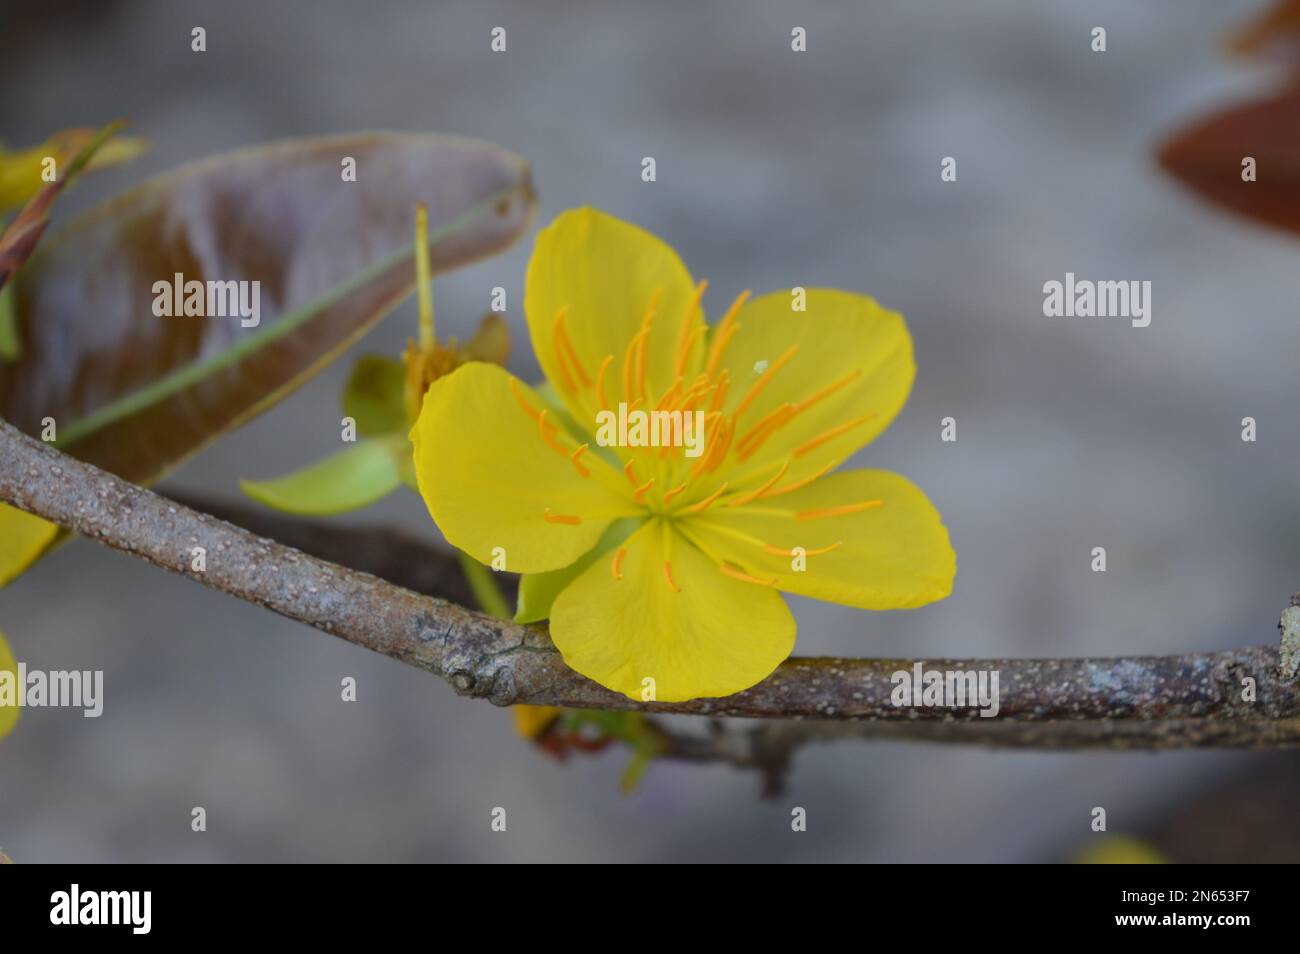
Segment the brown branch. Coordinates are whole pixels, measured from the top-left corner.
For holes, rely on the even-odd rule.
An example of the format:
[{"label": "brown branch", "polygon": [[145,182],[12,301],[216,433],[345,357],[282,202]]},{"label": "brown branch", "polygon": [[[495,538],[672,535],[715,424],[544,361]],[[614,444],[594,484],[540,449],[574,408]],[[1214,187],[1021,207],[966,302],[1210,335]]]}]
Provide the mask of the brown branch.
[{"label": "brown branch", "polygon": [[[454,552],[436,547],[410,534],[389,527],[369,526],[360,527],[308,520],[275,512],[262,506],[168,492],[170,499],[187,507],[215,517],[318,558],[365,572],[420,594],[435,596],[465,606],[473,606],[475,600]],[[508,601],[513,602],[517,588],[514,574],[502,574],[498,580]]]},{"label": "brown branch", "polygon": [[[1138,750],[1189,748],[1279,749],[1300,747],[1300,718],[1290,716],[1272,720],[1235,721],[1216,717],[1165,719],[1158,717],[1042,722],[997,719],[981,721],[880,721],[768,720],[743,729],[729,728],[723,720],[712,724],[709,734],[684,733],[657,727],[664,739],[663,757],[686,762],[721,763],[759,772],[764,797],[780,795],[795,752],[807,745],[841,741],[882,740],[967,744],[995,748],[1016,748],[1058,751],[1087,749]],[[1096,661],[1123,664],[1126,659]]]},{"label": "brown branch", "polygon": [[[229,594],[446,678],[460,694],[487,698],[499,705],[519,703],[775,719],[841,720],[833,729],[781,728],[787,736],[902,738],[1058,748],[1071,745],[1163,748],[1194,746],[1277,747],[1300,745],[1300,687],[1280,673],[1278,649],[1266,647],[1161,657],[1039,660],[924,660],[926,670],[999,670],[1002,712],[994,719],[981,718],[977,710],[893,706],[891,674],[911,668],[915,660],[794,658],[756,687],[723,699],[701,699],[679,704],[635,703],[567,669],[543,628],[493,619],[314,557],[193,510],[68,457],[0,421],[0,500]],[[1245,678],[1254,679],[1255,702],[1242,700]],[[205,550],[206,569],[192,569],[195,547]],[[752,750],[732,761],[760,759]]]}]

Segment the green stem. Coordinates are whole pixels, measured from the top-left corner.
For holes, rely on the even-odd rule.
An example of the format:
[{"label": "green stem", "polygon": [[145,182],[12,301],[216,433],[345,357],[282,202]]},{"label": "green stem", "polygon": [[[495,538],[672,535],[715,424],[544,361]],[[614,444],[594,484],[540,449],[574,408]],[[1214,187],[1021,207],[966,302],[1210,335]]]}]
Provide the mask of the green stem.
[{"label": "green stem", "polygon": [[419,338],[421,350],[427,354],[433,351],[436,342],[431,281],[431,270],[428,243],[427,208],[422,202],[417,209],[417,220],[414,247],[416,265],[419,308]]},{"label": "green stem", "polygon": [[500,619],[511,619],[513,614],[494,578],[493,571],[464,552],[458,551],[458,556],[462,570],[476,601],[483,612]]}]

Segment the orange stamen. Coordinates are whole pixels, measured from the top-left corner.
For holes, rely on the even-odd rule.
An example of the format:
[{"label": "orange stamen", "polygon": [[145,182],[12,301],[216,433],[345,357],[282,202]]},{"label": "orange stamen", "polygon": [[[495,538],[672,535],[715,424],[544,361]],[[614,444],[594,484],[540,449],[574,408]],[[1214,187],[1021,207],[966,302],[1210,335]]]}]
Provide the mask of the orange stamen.
[{"label": "orange stamen", "polygon": [[793,453],[796,458],[800,457],[825,443],[858,426],[876,417],[876,413],[872,412],[831,429],[799,446]]},{"label": "orange stamen", "polygon": [[648,331],[653,322],[662,293],[662,287],[656,287],[651,296],[641,322],[640,329]]},{"label": "orange stamen", "polygon": [[639,336],[639,342],[637,350],[636,376],[637,394],[646,398],[647,343],[650,330],[648,326]]},{"label": "orange stamen", "polygon": [[883,506],[884,500],[871,500],[825,508],[818,508],[801,511],[794,515],[796,520],[807,520],[825,517],[836,516],[878,508]]},{"label": "orange stamen", "polygon": [[596,394],[600,410],[608,410],[608,402],[605,393],[605,379],[608,367],[613,361],[613,355],[612,353],[605,356],[599,368],[596,383]]},{"label": "orange stamen", "polygon": [[696,513],[704,511],[724,493],[728,486],[727,482],[723,482],[712,494],[702,500],[683,509],[680,513],[687,514]]},{"label": "orange stamen", "polygon": [[730,566],[723,562],[719,567],[723,573],[729,576],[742,581],[767,586],[775,586],[778,581],[774,578],[771,580],[765,580],[754,577]]},{"label": "orange stamen", "polygon": [[816,473],[796,481],[786,486],[768,491],[762,496],[769,498],[787,494],[810,484],[828,473],[836,467],[838,462],[832,461]]},{"label": "orange stamen", "polygon": [[553,349],[557,368],[559,372],[560,382],[565,392],[571,394],[576,392],[577,388],[572,375],[566,363],[563,351],[557,340],[554,345]]},{"label": "orange stamen", "polygon": [[796,412],[798,406],[789,402],[778,406],[768,413],[755,424],[742,436],[736,442],[738,453],[744,454],[747,449],[746,445],[762,434],[769,427],[774,428]]},{"label": "orange stamen", "polygon": [[518,382],[512,377],[509,381],[510,388],[515,399],[521,408],[536,422],[541,413],[527,401],[520,389]]},{"label": "orange stamen", "polygon": [[665,561],[663,565],[663,572],[665,579],[670,587],[676,592],[681,592],[681,588],[677,585],[673,579],[671,565],[670,561]]},{"label": "orange stamen", "polygon": [[789,468],[791,460],[787,459],[775,475],[755,490],[743,495],[728,502],[728,507],[735,507],[742,506],[756,499],[769,490],[781,479]]},{"label": "orange stamen", "polygon": [[583,443],[574,450],[570,457],[570,459],[580,475],[585,478],[590,476],[590,470],[582,464],[580,459],[590,447],[587,443]]},{"label": "orange stamen", "polygon": [[[825,547],[814,549],[805,549],[804,556],[811,556],[822,555],[834,551],[843,545],[842,540],[833,544]],[[771,554],[783,556],[794,556],[794,548],[784,548],[778,547],[768,544],[764,544],[764,549]]]},{"label": "orange stamen", "polygon": [[724,369],[718,379],[717,388],[711,401],[709,407],[709,412],[716,412],[721,410],[730,381],[730,370]]},{"label": "orange stamen", "polygon": [[569,306],[565,305],[558,310],[553,322],[553,338],[555,339],[557,356],[563,365],[565,357],[582,387],[589,387],[591,382],[567,333],[564,320]]},{"label": "orange stamen", "polygon": [[612,561],[611,568],[613,578],[617,581],[623,580],[622,565],[627,555],[627,547],[619,549],[615,554]]},{"label": "orange stamen", "polygon": [[765,388],[775,375],[796,353],[798,346],[792,345],[767,367],[755,382],[737,407],[733,414],[733,419],[738,419]]},{"label": "orange stamen", "polygon": [[677,390],[682,384],[682,377],[678,376],[670,387],[666,389],[655,404],[652,409],[657,411],[662,410],[667,406],[675,399]]},{"label": "orange stamen", "polygon": [[732,432],[731,422],[724,418],[719,417],[706,445],[706,450],[693,467],[691,472],[691,476],[707,473],[719,464],[725,456],[730,444],[730,436]]},{"label": "orange stamen", "polygon": [[633,388],[634,379],[633,374],[638,351],[638,347],[646,333],[644,329],[637,332],[630,341],[625,352],[622,368],[622,377],[625,400],[631,401],[634,395]]},{"label": "orange stamen", "polygon": [[[719,440],[723,426],[710,428],[709,424],[716,415],[709,415],[706,419],[706,438],[704,451],[692,467],[689,475],[693,477],[705,472],[705,468],[712,457],[715,448]],[[725,425],[725,421],[719,421],[719,425]]]},{"label": "orange stamen", "polygon": [[[796,416],[840,389],[860,375],[862,369],[854,369],[836,382],[798,403],[783,405],[772,412],[751,429],[737,445],[739,459],[743,462],[755,453],[776,431]],[[754,442],[749,446],[744,446],[751,438]]]},{"label": "orange stamen", "polygon": [[644,496],[655,485],[655,479],[652,477],[634,491],[634,500],[638,503],[644,503]]},{"label": "orange stamen", "polygon": [[625,475],[634,488],[639,486],[639,480],[634,473],[634,461],[630,459],[625,462],[624,471]]},{"label": "orange stamen", "polygon": [[681,373],[681,369],[693,343],[694,336],[704,327],[702,322],[693,332],[688,331],[691,327],[691,321],[699,307],[702,297],[708,286],[707,280],[701,280],[697,285],[691,300],[683,316],[674,349],[676,373]]},{"label": "orange stamen", "polygon": [[707,380],[696,379],[698,380],[681,394],[670,410],[674,411],[693,410],[692,406],[696,400],[708,392],[712,386]]},{"label": "orange stamen", "polygon": [[762,447],[795,413],[794,405],[783,405],[779,414],[769,420],[768,424],[761,432],[756,435],[748,447],[737,446],[738,459],[743,463],[756,454]]},{"label": "orange stamen", "polygon": [[708,469],[713,470],[721,465],[730,449],[734,432],[734,420],[720,419],[721,427],[717,428],[721,433],[718,443]]},{"label": "orange stamen", "polygon": [[554,434],[556,428],[547,421],[548,409],[542,409],[537,418],[537,422],[540,436],[545,443],[554,450],[568,458],[570,452],[556,440]]},{"label": "orange stamen", "polygon": [[684,481],[681,485],[666,492],[663,497],[663,504],[666,506],[676,497],[685,491],[689,485],[689,481]]},{"label": "orange stamen", "polygon": [[801,412],[832,394],[848,384],[862,373],[862,368],[856,368],[837,381],[799,402],[796,409],[796,413]]},{"label": "orange stamen", "polygon": [[[624,379],[625,393],[628,400],[632,399],[634,393],[643,397],[645,396],[646,343],[654,321],[662,291],[662,287],[657,287],[652,293],[638,331],[629,344],[629,352],[625,355],[624,368]],[[632,392],[631,361],[634,352],[635,353],[636,391]]]},{"label": "orange stamen", "polygon": [[735,319],[736,315],[751,293],[748,289],[739,295],[734,300],[716,329],[706,364],[706,372],[712,377],[717,369],[727,345],[738,329]]},{"label": "orange stamen", "polygon": [[552,514],[549,508],[545,508],[543,516],[545,521],[558,524],[577,525],[582,522],[581,516],[571,515]]},{"label": "orange stamen", "polygon": [[707,331],[707,325],[701,323],[692,331],[684,345],[678,353],[674,368],[676,374],[683,374],[689,354],[694,350],[696,343]]}]

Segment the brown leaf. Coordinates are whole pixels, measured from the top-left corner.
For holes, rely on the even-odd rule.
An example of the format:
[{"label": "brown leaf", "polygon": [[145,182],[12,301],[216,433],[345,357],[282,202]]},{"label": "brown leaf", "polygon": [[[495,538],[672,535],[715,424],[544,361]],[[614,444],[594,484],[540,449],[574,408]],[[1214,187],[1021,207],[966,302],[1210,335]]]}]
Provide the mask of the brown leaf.
[{"label": "brown leaf", "polygon": [[1277,0],[1274,5],[1261,16],[1230,36],[1227,45],[1228,51],[1238,56],[1280,60],[1284,62],[1294,62],[1300,58],[1300,0]]},{"label": "brown leaf", "polygon": [[[1235,214],[1293,232],[1300,232],[1300,84],[1268,98],[1243,104],[1196,123],[1167,140],[1160,149],[1160,165],[1203,198]],[[1242,181],[1243,161],[1247,157],[1255,158],[1257,181]]]},{"label": "brown leaf", "polygon": [[[429,205],[432,268],[441,272],[498,251],[521,236],[535,205],[527,166],[520,158],[489,144],[452,137],[408,134],[358,134],[249,148],[199,161],[137,187],[82,217],[37,251],[13,283],[24,349],[20,362],[0,368],[0,415],[33,434],[46,416],[56,419],[60,447],[138,483],[150,482],[230,428],[270,406],[337,356],[412,291],[411,221],[418,201]],[[155,317],[153,283],[171,281],[178,272],[187,281],[259,281],[261,320],[257,327],[242,327],[238,317]],[[343,157],[356,159],[357,181],[342,181]]]},{"label": "brown leaf", "polygon": [[40,190],[19,212],[0,235],[0,288],[1,290],[33,253],[48,224],[49,210],[61,188],[61,182],[52,182]]}]

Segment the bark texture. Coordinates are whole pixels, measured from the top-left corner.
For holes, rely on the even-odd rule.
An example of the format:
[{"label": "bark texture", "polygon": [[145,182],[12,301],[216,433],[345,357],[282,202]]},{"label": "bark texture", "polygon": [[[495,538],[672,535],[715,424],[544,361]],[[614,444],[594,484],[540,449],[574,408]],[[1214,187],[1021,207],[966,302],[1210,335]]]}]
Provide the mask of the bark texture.
[{"label": "bark texture", "polygon": [[[1281,670],[1278,646],[1167,656],[1064,659],[922,659],[925,670],[999,670],[1001,707],[996,718],[982,718],[978,710],[894,706],[892,673],[913,668],[914,659],[792,658],[763,683],[730,697],[673,704],[633,702],[567,669],[544,628],[498,620],[271,540],[156,494],[67,456],[0,421],[0,499],[108,546],[341,638],[443,677],[458,693],[505,705],[518,703],[797,721],[742,732],[668,737],[672,757],[721,760],[764,769],[808,741],[849,737],[924,740],[1042,748],[1292,747],[1300,743],[1300,684]],[[301,534],[304,541],[383,571],[395,565],[384,546],[357,544],[354,530]],[[464,598],[463,585],[444,557],[433,557],[420,583]],[[428,551],[420,542],[400,536],[402,563]],[[206,569],[193,570],[200,547]]]}]

